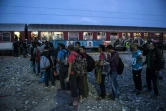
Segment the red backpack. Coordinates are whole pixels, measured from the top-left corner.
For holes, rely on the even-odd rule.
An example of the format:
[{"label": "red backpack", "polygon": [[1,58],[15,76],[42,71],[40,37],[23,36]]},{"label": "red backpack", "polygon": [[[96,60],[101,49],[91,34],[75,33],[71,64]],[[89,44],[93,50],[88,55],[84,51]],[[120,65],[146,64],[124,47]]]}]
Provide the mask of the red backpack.
[{"label": "red backpack", "polygon": [[39,63],[40,61],[40,50],[39,52],[38,48],[36,48],[36,54],[35,61]]}]

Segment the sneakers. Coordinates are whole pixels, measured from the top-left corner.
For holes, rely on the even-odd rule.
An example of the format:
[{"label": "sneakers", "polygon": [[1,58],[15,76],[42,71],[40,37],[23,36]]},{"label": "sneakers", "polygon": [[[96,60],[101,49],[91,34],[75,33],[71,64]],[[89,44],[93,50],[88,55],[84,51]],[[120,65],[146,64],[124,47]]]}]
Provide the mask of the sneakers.
[{"label": "sneakers", "polygon": [[46,86],[45,88],[47,89],[49,87]]},{"label": "sneakers", "polygon": [[146,89],[145,92],[151,92],[153,90],[149,89]]},{"label": "sneakers", "polygon": [[51,86],[51,88],[55,88],[55,86]]},{"label": "sneakers", "polygon": [[96,100],[102,100],[106,98],[104,97],[98,96],[100,97],[96,98]]},{"label": "sneakers", "polygon": [[144,92],[141,91],[137,91],[136,94],[137,95],[139,95]]}]

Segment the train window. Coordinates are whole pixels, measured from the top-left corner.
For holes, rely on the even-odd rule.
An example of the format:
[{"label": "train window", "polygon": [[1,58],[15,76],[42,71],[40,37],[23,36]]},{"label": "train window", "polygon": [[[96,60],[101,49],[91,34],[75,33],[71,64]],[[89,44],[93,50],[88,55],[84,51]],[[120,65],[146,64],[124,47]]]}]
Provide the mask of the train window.
[{"label": "train window", "polygon": [[130,38],[130,33],[122,33],[122,37],[123,39],[127,39]]},{"label": "train window", "polygon": [[154,33],[155,37],[160,37],[160,33],[155,33],[155,35]]},{"label": "train window", "polygon": [[83,40],[93,40],[93,32],[83,32]]},{"label": "train window", "polygon": [[118,33],[110,33],[110,40],[114,40],[119,38]]},{"label": "train window", "polygon": [[38,38],[38,32],[37,31],[35,32],[31,32],[31,38],[33,41],[34,38]]},{"label": "train window", "polygon": [[6,42],[11,41],[11,33],[9,32],[2,32],[2,41]]},{"label": "train window", "polygon": [[133,33],[134,37],[141,37],[141,33],[134,33],[134,35]]},{"label": "train window", "polygon": [[150,35],[148,33],[144,33],[144,37],[148,37]]},{"label": "train window", "polygon": [[79,40],[79,33],[77,32],[69,32],[68,35],[68,40]]},{"label": "train window", "polygon": [[56,40],[64,40],[64,36],[63,32],[52,32],[51,36],[52,34],[52,38],[49,39]]},{"label": "train window", "polygon": [[48,41],[49,39],[49,34],[51,33],[47,32],[41,32],[41,41]]},{"label": "train window", "polygon": [[97,40],[106,40],[106,33],[104,32],[98,32],[97,35]]}]

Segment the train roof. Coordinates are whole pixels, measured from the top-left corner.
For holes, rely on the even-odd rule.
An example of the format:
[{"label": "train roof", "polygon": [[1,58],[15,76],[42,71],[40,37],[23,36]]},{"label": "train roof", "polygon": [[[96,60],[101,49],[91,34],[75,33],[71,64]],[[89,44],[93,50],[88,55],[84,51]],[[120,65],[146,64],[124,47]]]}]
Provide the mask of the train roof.
[{"label": "train roof", "polygon": [[142,27],[137,27],[121,26],[111,26],[95,25],[71,25],[49,24],[29,24],[28,27],[28,31],[93,31],[110,32],[151,32],[166,33],[166,28],[162,28]]},{"label": "train roof", "polygon": [[25,24],[0,24],[0,31],[25,31],[26,24],[25,26]]}]

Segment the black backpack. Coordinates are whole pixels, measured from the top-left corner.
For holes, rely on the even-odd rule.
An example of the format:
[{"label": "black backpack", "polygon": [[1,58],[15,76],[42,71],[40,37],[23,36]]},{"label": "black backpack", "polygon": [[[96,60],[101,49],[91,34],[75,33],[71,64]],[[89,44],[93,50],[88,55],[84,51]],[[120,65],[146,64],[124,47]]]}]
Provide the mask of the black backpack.
[{"label": "black backpack", "polygon": [[87,72],[91,72],[95,67],[95,62],[93,58],[87,54]]},{"label": "black backpack", "polygon": [[[115,63],[117,70],[117,74],[121,75],[123,72],[124,68],[124,64],[121,58],[119,56],[118,64]],[[114,56],[114,55],[113,54],[113,56]],[[115,61],[114,60],[114,62],[115,62]]]},{"label": "black backpack", "polygon": [[119,56],[119,61],[117,67],[117,72],[120,76],[123,72],[124,68],[124,63],[123,63],[121,58]]}]

